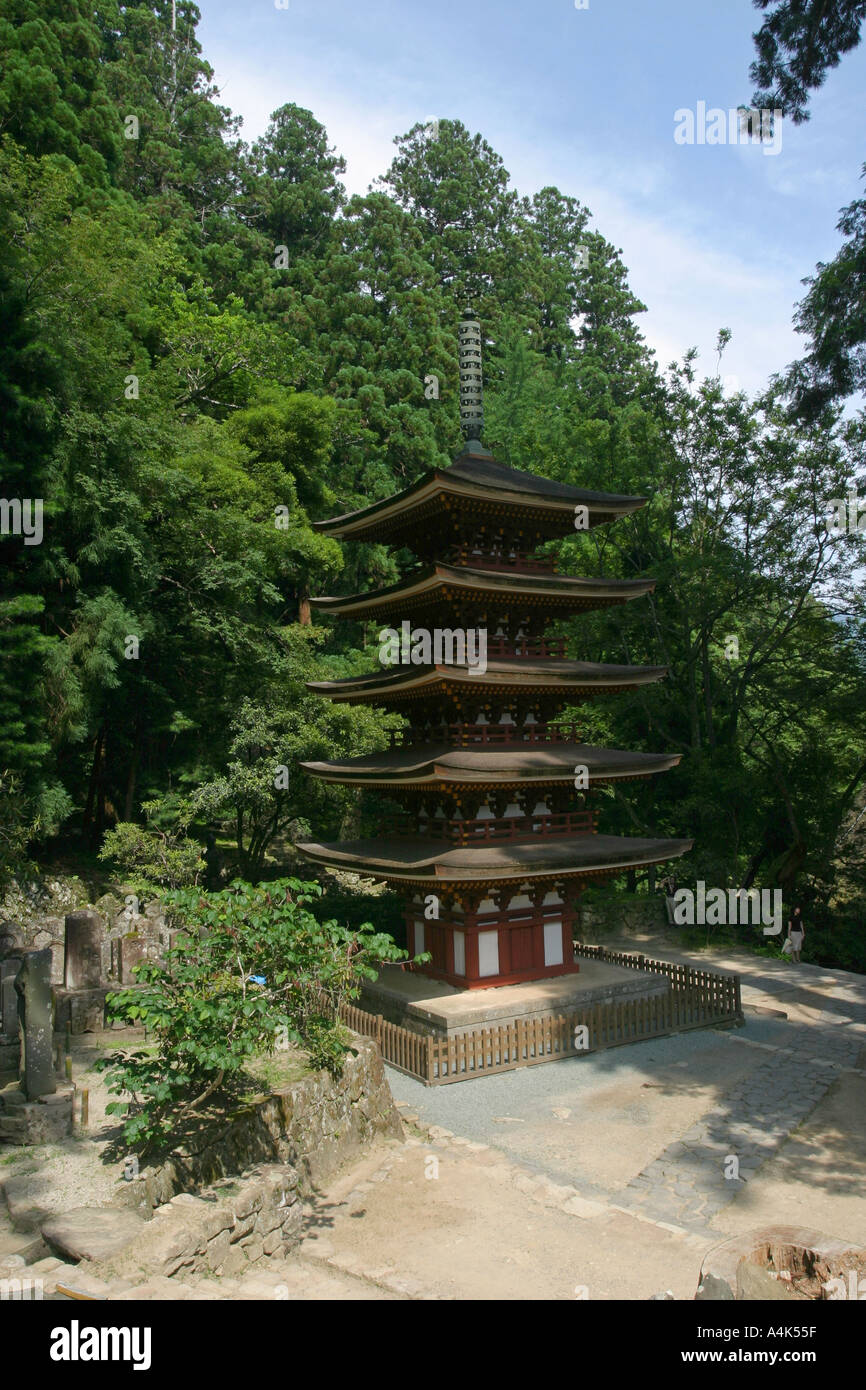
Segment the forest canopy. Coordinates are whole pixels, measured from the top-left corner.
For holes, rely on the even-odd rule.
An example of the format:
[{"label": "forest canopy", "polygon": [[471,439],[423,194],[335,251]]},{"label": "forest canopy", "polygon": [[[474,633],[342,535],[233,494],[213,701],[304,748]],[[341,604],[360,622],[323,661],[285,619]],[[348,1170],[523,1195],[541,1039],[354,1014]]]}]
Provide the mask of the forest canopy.
[{"label": "forest canopy", "polygon": [[[780,886],[855,929],[866,901],[866,685],[861,533],[827,526],[835,502],[863,489],[864,416],[844,406],[863,381],[861,343],[833,337],[832,267],[820,273],[799,313],[811,345],[799,370],[753,397],[724,389],[720,369],[730,334],[720,325],[717,359],[660,364],[645,342],[626,265],[581,202],[553,187],[522,193],[485,137],[448,116],[396,136],[393,160],[366,196],[346,196],[343,160],[313,112],[286,101],[252,144],[220,97],[197,37],[198,7],[178,0],[173,35],[170,0],[2,0],[0,25],[0,476],[3,499],[41,499],[44,536],[34,545],[5,525],[0,540],[0,877],[9,880],[67,856],[109,853],[135,827],[170,844],[220,850],[246,878],[274,875],[301,829],[325,838],[373,823],[381,811],[344,789],[309,782],[298,762],[383,748],[396,717],[326,704],[304,684],[370,668],[372,629],[310,620],[309,597],[393,583],[409,559],[374,546],[339,546],[312,523],[387,496],[459,450],[457,323],[469,305],[484,328],[486,443],[501,463],[588,488],[648,497],[634,518],[558,544],[562,572],[657,579],[653,596],[561,625],[573,658],[667,665],[665,683],[579,710],[588,742],[684,755],[676,771],[604,797],[606,832],[695,838],[681,875],[727,886]],[[754,78],[802,113],[813,70],[782,61],[768,36]],[[845,255],[862,258],[862,204],[847,210]],[[827,37],[826,63],[852,46],[849,30]]]}]

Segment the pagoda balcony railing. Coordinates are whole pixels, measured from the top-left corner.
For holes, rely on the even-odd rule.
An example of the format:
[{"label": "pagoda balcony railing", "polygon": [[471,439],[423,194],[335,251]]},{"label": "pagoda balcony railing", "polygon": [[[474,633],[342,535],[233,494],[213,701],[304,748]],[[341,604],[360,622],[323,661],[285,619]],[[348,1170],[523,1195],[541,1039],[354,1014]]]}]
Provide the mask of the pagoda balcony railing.
[{"label": "pagoda balcony railing", "polygon": [[391,834],[399,836],[419,836],[446,841],[459,845],[509,841],[541,837],[559,837],[596,834],[596,812],[585,810],[553,813],[548,812],[529,815],[467,819],[431,817],[422,823],[407,813],[387,818],[383,827]]},{"label": "pagoda balcony railing", "polygon": [[521,638],[494,637],[488,639],[487,650],[488,657],[514,657],[526,659],[535,658],[554,658],[563,659],[566,655],[566,638]]},{"label": "pagoda balcony railing", "polygon": [[474,549],[470,546],[462,546],[450,553],[448,563],[489,571],[539,573],[551,575],[557,573],[556,558],[552,556],[537,556],[530,552],[523,551],[503,552],[485,552]]},{"label": "pagoda balcony railing", "polygon": [[582,741],[581,733],[575,721],[541,721],[531,724],[500,723],[472,724],[463,722],[433,726],[426,729],[410,728],[389,731],[390,748],[400,747],[423,743],[442,741],[456,746],[493,745],[563,743],[578,743]]}]

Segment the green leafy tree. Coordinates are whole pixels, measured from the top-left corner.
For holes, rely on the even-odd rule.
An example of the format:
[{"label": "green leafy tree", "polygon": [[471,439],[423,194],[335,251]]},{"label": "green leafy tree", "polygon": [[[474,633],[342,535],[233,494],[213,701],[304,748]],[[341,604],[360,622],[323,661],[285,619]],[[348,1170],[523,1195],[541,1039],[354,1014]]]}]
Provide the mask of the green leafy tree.
[{"label": "green leafy tree", "polygon": [[809,289],[795,316],[795,328],[808,337],[810,348],[805,357],[788,369],[786,383],[793,397],[795,411],[809,420],[818,419],[835,405],[866,390],[866,199],[860,198],[842,211],[837,227],[845,239],[837,254],[828,263],[819,263],[815,275],[804,280]]},{"label": "green leafy tree", "polygon": [[[861,392],[866,384],[866,312],[863,288],[866,277],[866,202],[860,198],[841,211],[837,228],[846,240],[831,261],[819,264],[815,275],[804,281],[810,289],[795,318],[796,330],[809,336],[809,352],[788,371],[787,382],[796,413],[813,421],[835,403]],[[836,0],[831,5],[822,0],[754,0],[755,6],[767,14],[754,39],[758,57],[750,68],[750,76],[759,88],[752,99],[755,106],[780,110],[797,125],[810,119],[808,104],[810,93],[821,88],[829,71],[859,45],[866,11],[864,0]]]},{"label": "green leafy tree", "polygon": [[843,55],[858,46],[866,10],[865,0],[836,0],[830,5],[824,0],[753,0],[755,7],[767,14],[754,38],[758,56],[750,71],[751,78],[760,88],[753,99],[755,105],[765,108],[781,108],[796,124],[809,120],[808,93],[821,87],[829,70],[837,66]]},{"label": "green leafy tree", "polygon": [[149,209],[164,229],[171,227],[183,242],[194,271],[204,271],[211,257],[217,269],[222,245],[240,227],[230,213],[237,195],[241,155],[238,120],[219,101],[211,67],[205,60],[196,34],[201,11],[189,0],[100,0],[96,10],[101,36],[104,81],[113,103],[122,157],[115,181]]},{"label": "green leafy tree", "polygon": [[[298,762],[372,751],[386,742],[379,718],[374,711],[335,706],[302,690],[298,662],[304,660],[300,642],[294,642],[293,681],[283,683],[267,703],[246,699],[232,722],[232,736],[225,769],[202,783],[190,796],[195,818],[234,836],[241,875],[261,875],[269,848],[285,835],[297,840],[308,835],[311,820],[331,821],[335,833],[351,802],[351,792],[310,781],[298,766]],[[317,667],[307,657],[307,672],[311,677]],[[311,633],[311,640],[322,640],[320,635]]]},{"label": "green leafy tree", "polygon": [[192,813],[188,801],[184,801],[175,811],[169,823],[162,825],[164,807],[159,800],[143,803],[141,808],[148,824],[120,822],[105,835],[99,858],[117,866],[126,876],[137,893],[151,895],[159,891],[197,885],[206,868],[202,844],[189,834]]},{"label": "green leafy tree", "polygon": [[362,981],[375,978],[379,964],[406,958],[389,937],[366,925],[353,934],[334,921],[318,922],[306,905],[321,892],[319,885],[289,878],[259,887],[237,880],[227,889],[212,894],[189,888],[167,895],[165,902],[179,935],[162,962],[143,963],[136,968],[137,986],[108,996],[113,1016],[132,1026],[145,1026],[152,1041],[150,1048],[115,1053],[100,1064],[109,1072],[109,1091],[132,1099],[111,1102],[106,1111],[123,1116],[123,1135],[129,1147],[148,1155],[184,1140],[237,1105],[239,1094],[251,1081],[245,1070],[253,1059],[293,1044],[308,1051],[312,1065],[338,1070],[349,1042],[339,1023],[339,1007],[359,995]]}]

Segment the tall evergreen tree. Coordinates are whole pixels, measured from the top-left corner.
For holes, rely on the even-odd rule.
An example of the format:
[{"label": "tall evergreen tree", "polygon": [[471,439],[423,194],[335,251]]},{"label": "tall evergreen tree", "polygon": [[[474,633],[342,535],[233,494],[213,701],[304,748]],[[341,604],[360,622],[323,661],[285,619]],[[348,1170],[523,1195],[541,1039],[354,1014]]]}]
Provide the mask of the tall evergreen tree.
[{"label": "tall evergreen tree", "polygon": [[120,157],[121,131],[102,70],[100,32],[88,0],[4,0],[0,8],[0,132],[11,136],[21,148],[34,155],[61,154],[73,161],[85,182],[95,186],[106,186],[114,174]]}]

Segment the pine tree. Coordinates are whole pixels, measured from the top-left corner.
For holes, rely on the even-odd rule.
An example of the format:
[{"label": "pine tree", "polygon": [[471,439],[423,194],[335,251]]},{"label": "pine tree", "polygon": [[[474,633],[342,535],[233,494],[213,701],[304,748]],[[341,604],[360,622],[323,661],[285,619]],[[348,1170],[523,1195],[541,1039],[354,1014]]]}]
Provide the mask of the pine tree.
[{"label": "pine tree", "polygon": [[121,132],[105,82],[100,60],[100,33],[88,0],[4,0],[0,20],[0,52],[4,56],[0,73],[0,129],[31,155],[62,154],[75,164],[86,184],[104,187],[111,180],[120,158]]}]

